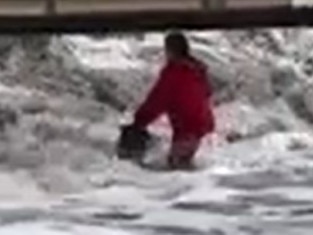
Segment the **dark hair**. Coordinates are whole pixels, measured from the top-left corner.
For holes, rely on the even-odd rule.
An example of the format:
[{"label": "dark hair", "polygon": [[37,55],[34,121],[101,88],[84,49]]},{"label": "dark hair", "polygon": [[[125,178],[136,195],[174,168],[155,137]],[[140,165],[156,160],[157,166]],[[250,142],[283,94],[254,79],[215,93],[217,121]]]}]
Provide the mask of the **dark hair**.
[{"label": "dark hair", "polygon": [[167,51],[171,52],[174,56],[181,57],[189,57],[190,53],[190,49],[189,44],[187,39],[182,33],[178,32],[172,32],[167,35],[165,39],[165,47]]}]

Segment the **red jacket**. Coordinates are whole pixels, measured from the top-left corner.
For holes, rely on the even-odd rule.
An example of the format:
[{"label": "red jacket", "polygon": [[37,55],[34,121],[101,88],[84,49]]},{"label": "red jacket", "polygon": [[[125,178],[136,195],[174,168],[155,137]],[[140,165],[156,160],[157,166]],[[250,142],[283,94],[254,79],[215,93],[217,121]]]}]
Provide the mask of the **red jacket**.
[{"label": "red jacket", "polygon": [[159,80],[153,88],[145,102],[141,106],[135,115],[135,124],[144,128],[164,113],[168,115],[175,134],[178,135],[191,135],[202,136],[214,130],[214,118],[212,110],[209,100],[212,94],[211,87],[207,78],[205,66],[201,63],[192,58],[190,59],[171,61],[162,69]]}]

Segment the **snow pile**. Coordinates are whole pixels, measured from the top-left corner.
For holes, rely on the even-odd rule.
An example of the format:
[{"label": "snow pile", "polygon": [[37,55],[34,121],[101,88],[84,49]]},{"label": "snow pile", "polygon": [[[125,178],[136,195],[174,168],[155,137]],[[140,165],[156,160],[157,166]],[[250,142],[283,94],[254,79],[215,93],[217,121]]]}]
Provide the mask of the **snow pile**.
[{"label": "snow pile", "polygon": [[[118,136],[117,128],[122,115],[110,108],[132,111],[142,100],[156,79],[156,75],[163,62],[162,48],[163,34],[154,33],[141,35],[121,35],[96,38],[83,35],[56,37],[41,36],[37,38],[30,36],[21,38],[9,37],[0,44],[8,51],[6,57],[14,58],[15,68],[9,60],[2,81],[9,86],[4,86],[1,93],[3,97],[1,104],[16,114],[19,120],[15,127],[6,132],[3,147],[3,159],[11,166],[33,168],[50,165],[65,166],[64,176],[73,170],[88,170],[89,165],[113,155],[114,149],[113,144]],[[206,143],[212,142],[209,146],[228,149],[229,143],[244,145],[250,141],[260,142],[268,136],[279,135],[286,136],[290,133],[306,133],[310,125],[311,108],[309,82],[310,49],[313,45],[310,39],[311,30],[291,30],[281,30],[188,32],[195,55],[209,64],[211,77],[215,90],[214,100],[216,105],[217,131],[215,135],[204,142],[204,147],[201,151],[206,152]],[[151,128],[168,141],[168,125],[161,121]],[[161,155],[165,153],[166,147],[159,146],[152,155]],[[85,161],[84,156],[93,155]],[[199,153],[202,157],[209,154]],[[70,156],[63,159],[59,156]],[[53,168],[50,174],[55,175]],[[37,47],[36,53],[31,52]],[[39,63],[43,66],[33,66]],[[262,143],[259,148],[264,148]]]},{"label": "snow pile", "polygon": [[[0,38],[0,49],[3,53],[0,59],[0,157],[1,169],[0,180],[6,189],[0,190],[0,220],[5,226],[0,226],[0,234],[20,234],[27,228],[35,234],[83,234],[92,232],[102,234],[255,234],[263,235],[282,234],[311,234],[312,211],[309,207],[312,203],[313,166],[312,161],[313,136],[311,130],[313,109],[311,99],[312,53],[313,43],[311,29],[263,29],[261,30],[237,31],[187,32],[195,55],[209,64],[211,77],[215,90],[214,98],[217,132],[205,139],[196,159],[200,169],[196,172],[155,172],[142,169],[128,162],[118,161],[114,157],[114,144],[119,134],[118,126],[122,123],[131,121],[132,112],[139,104],[155,81],[157,73],[163,62],[162,43],[164,34],[154,33],[135,35],[107,35],[98,37],[82,35],[47,36],[35,37],[28,35],[22,37],[10,36]],[[150,128],[157,135],[155,148],[150,153],[151,160],[161,164],[168,147],[170,136],[167,120],[163,118]]]}]

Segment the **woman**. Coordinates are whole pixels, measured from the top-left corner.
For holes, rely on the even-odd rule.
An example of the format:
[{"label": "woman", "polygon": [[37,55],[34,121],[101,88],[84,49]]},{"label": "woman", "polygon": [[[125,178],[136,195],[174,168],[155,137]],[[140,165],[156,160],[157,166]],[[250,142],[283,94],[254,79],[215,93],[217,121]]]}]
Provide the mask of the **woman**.
[{"label": "woman", "polygon": [[210,99],[212,95],[212,91],[207,77],[206,68],[202,63],[190,55],[190,48],[186,37],[180,33],[170,33],[165,40],[165,49],[167,60],[166,64],[160,73],[158,81],[149,94],[146,100],[139,108],[135,114],[134,121],[134,125],[140,129],[144,129],[161,115],[167,113],[173,130],[172,144],[168,158],[168,164],[171,169],[189,169],[193,167],[192,162],[194,156],[200,144],[202,138],[208,133],[213,132],[214,128],[214,119],[212,109],[210,106]]}]

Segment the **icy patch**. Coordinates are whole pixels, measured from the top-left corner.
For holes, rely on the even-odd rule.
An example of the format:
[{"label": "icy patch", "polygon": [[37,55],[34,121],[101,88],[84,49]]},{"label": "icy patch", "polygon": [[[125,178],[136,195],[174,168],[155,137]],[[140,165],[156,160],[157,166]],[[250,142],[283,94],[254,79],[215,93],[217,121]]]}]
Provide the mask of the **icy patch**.
[{"label": "icy patch", "polygon": [[117,229],[113,229],[91,226],[81,226],[68,224],[64,223],[65,224],[59,223],[44,223],[23,223],[9,226],[5,226],[0,228],[0,235],[20,235],[25,234],[25,230],[31,234],[36,235],[77,235],[88,234],[101,235],[105,234],[116,235],[132,235],[133,233],[122,231]]}]

